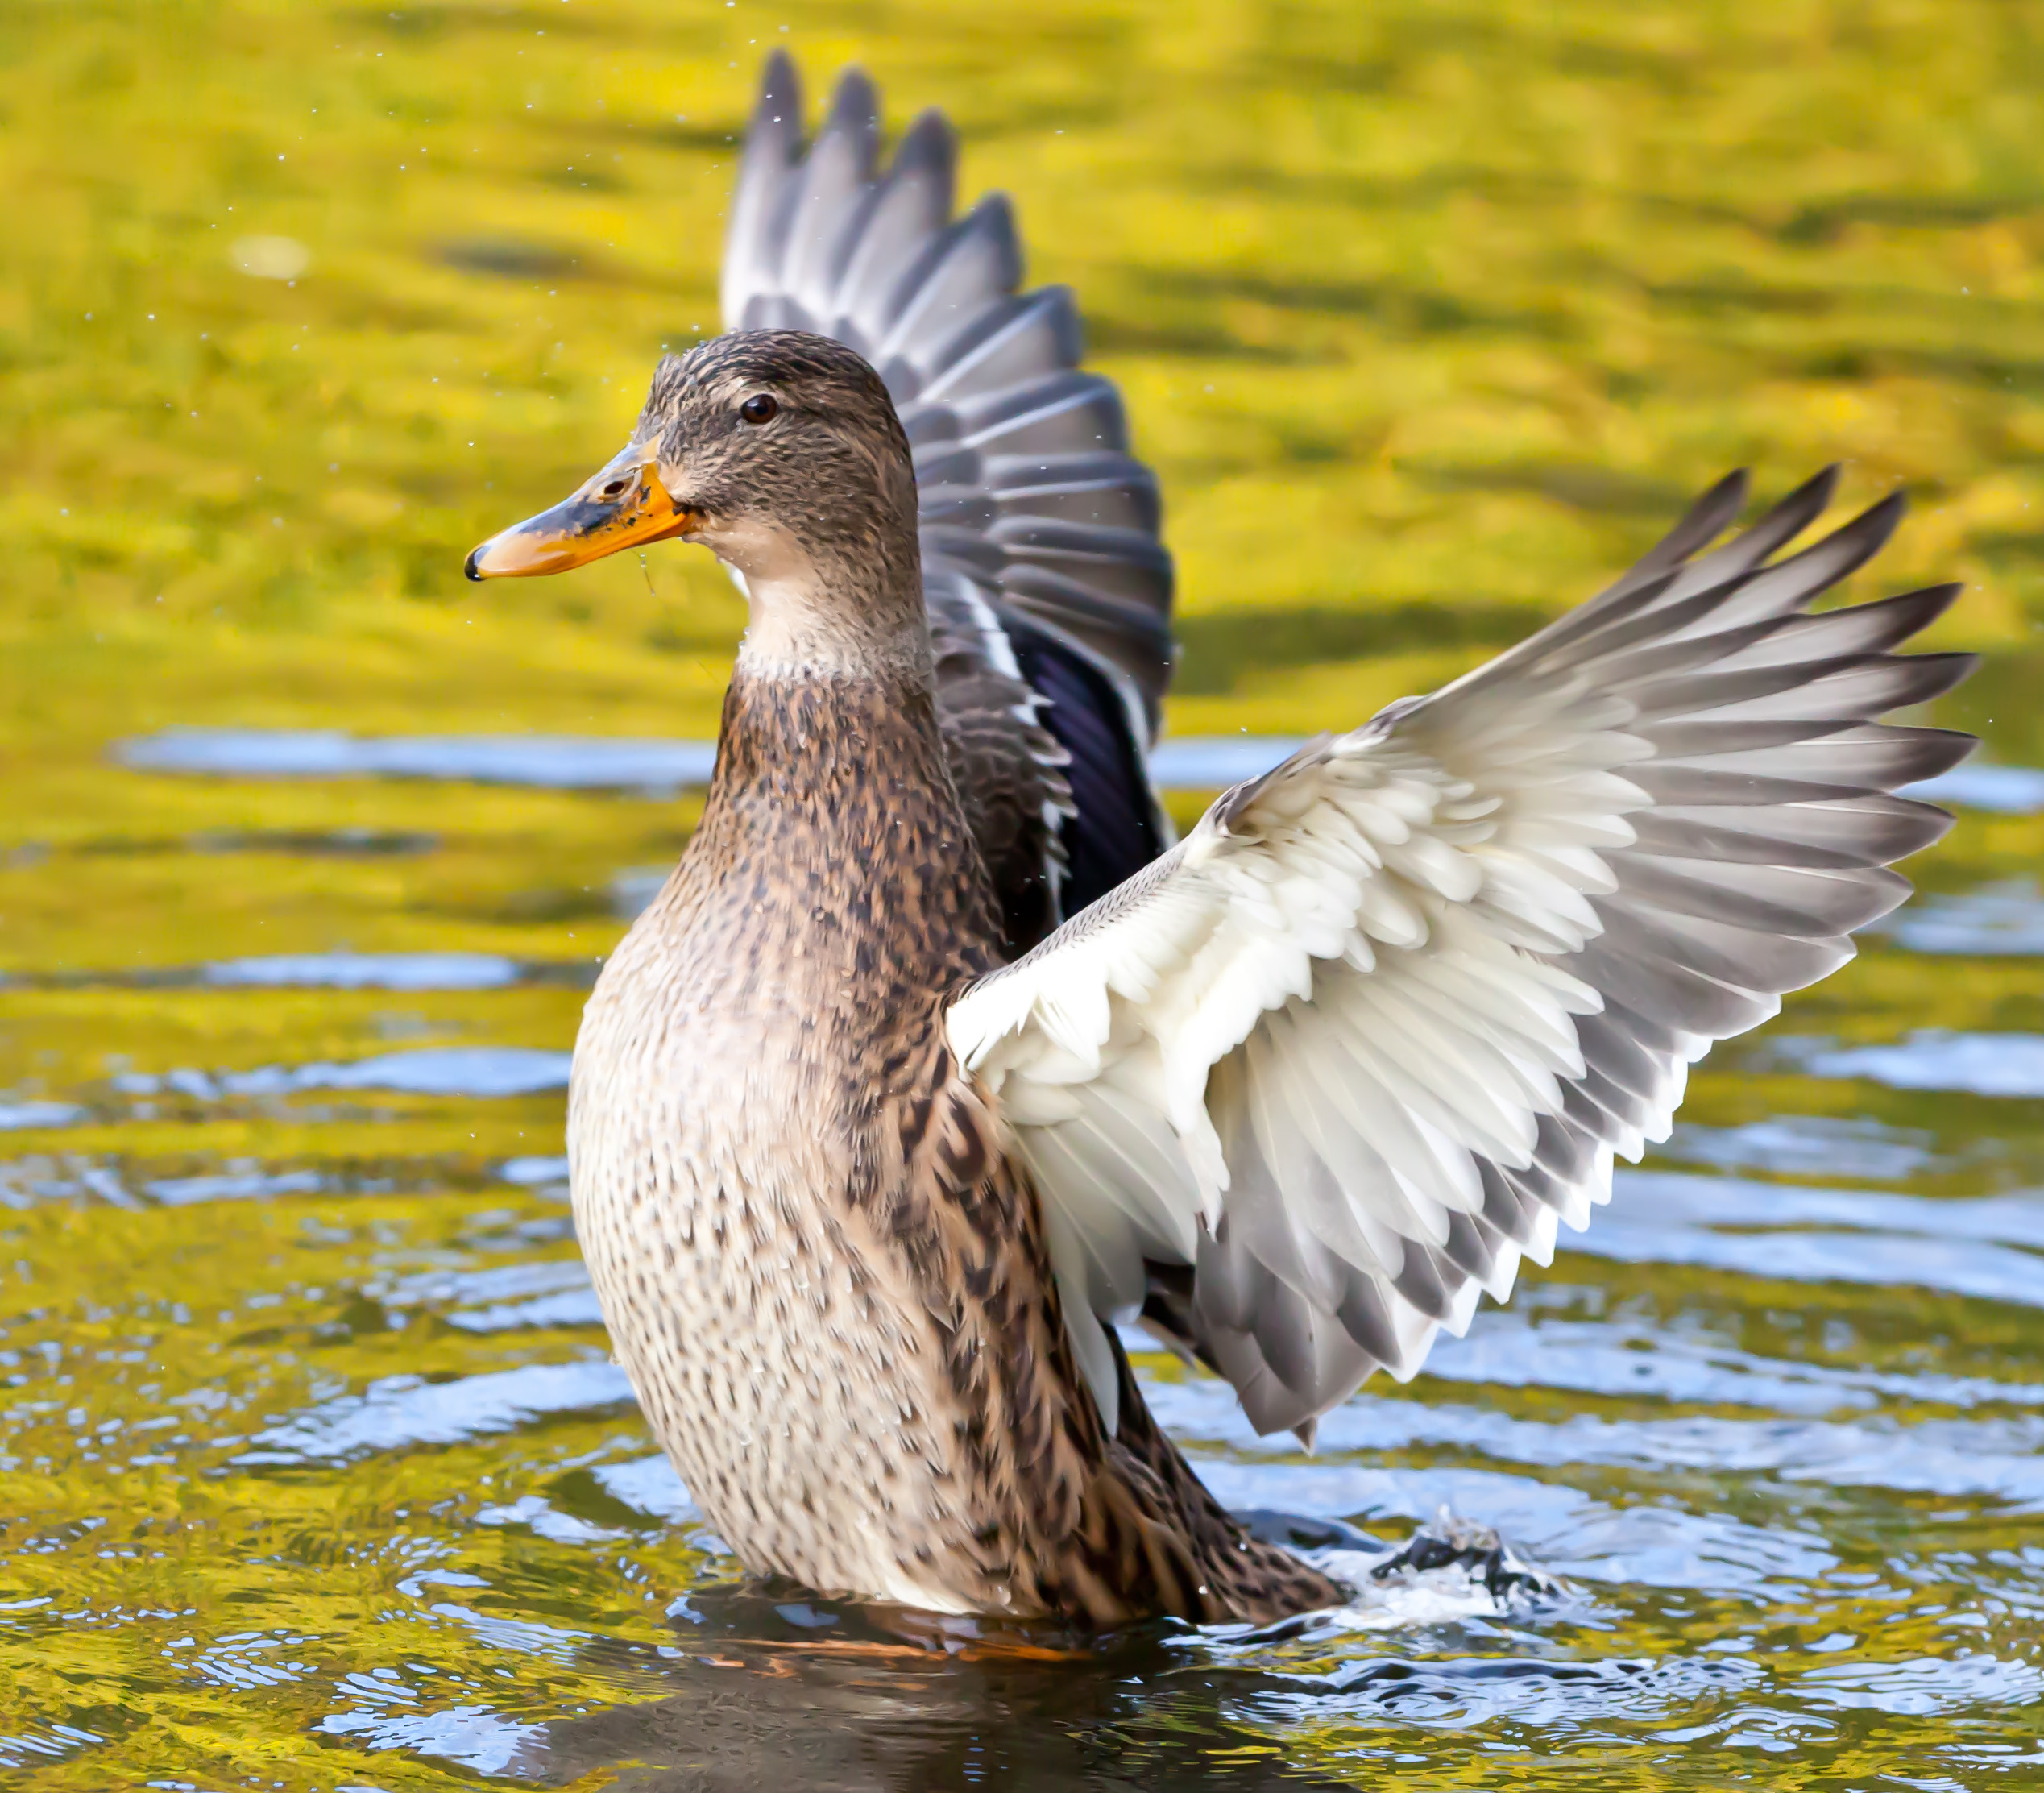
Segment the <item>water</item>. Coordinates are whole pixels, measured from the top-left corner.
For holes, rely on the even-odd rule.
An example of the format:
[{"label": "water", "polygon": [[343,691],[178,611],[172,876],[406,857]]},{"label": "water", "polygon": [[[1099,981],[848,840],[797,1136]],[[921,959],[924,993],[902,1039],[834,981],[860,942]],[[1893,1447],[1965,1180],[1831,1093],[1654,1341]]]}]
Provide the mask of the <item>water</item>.
[{"label": "water", "polygon": [[[1983,1787],[2037,1781],[2044,1761],[2044,957],[2039,957],[2044,587],[2043,50],[2018,10],[1876,3],[1835,19],[1771,6],[1055,5],[1016,18],[947,8],[547,6],[241,10],[15,8],[0,20],[0,169],[36,228],[0,246],[9,566],[0,620],[0,1783],[26,1788],[973,1787]],[[1144,1355],[1152,1403],[1229,1503],[1307,1521],[1370,1594],[1339,1617],[1261,1633],[1157,1628],[1099,1643],[927,1629],[744,1579],[652,1446],[609,1354],[569,1228],[560,1139],[565,1054],[595,968],[684,841],[739,612],[729,587],[681,551],[478,593],[458,576],[467,546],[565,491],[615,448],[658,347],[706,327],[730,145],[759,54],[782,25],[812,72],[856,52],[883,78],[893,120],[941,101],[967,129],[966,185],[1016,190],[1039,277],[1073,280],[1165,484],[1185,580],[1177,784],[1450,677],[1605,575],[1723,467],[1757,456],[1772,488],[1841,454],[1856,499],[1906,480],[1922,502],[1868,591],[1952,575],[1969,588],[1940,638],[1988,656],[1943,718],[1986,732],[1992,764],[1954,775],[1959,824],[1858,962],[1699,1069],[1677,1133],[1561,1254],[1405,1387],[1374,1385],[1325,1421],[1317,1454],[1253,1436],[1221,1386]],[[1449,1570],[1378,1583],[1370,1567],[1446,1507],[1561,1584],[1501,1604]]]}]

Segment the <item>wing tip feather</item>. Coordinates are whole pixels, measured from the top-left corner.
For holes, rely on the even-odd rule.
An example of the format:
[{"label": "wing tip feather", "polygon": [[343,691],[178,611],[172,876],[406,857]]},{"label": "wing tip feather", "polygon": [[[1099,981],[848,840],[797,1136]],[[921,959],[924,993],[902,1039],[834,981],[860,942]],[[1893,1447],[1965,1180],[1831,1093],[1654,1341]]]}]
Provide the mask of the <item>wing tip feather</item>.
[{"label": "wing tip feather", "polygon": [[777,150],[783,172],[791,167],[802,140],[805,98],[799,67],[786,49],[777,46],[763,65],[757,98],[748,122],[743,148],[743,160],[748,164],[770,150]]}]

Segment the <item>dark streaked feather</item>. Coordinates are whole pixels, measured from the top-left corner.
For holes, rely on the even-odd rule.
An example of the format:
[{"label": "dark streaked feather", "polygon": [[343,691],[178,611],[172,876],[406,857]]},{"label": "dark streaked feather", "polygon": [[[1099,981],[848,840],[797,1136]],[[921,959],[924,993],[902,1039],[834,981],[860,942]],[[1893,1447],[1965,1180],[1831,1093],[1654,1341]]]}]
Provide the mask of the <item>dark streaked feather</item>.
[{"label": "dark streaked feather", "polygon": [[1075,812],[1064,825],[1065,911],[1074,914],[1121,885],[1169,845],[1155,818],[1155,806],[1124,711],[1104,675],[1087,658],[1012,616],[1005,625],[1023,677],[1047,702],[1039,720],[1068,756],[1063,772]]}]

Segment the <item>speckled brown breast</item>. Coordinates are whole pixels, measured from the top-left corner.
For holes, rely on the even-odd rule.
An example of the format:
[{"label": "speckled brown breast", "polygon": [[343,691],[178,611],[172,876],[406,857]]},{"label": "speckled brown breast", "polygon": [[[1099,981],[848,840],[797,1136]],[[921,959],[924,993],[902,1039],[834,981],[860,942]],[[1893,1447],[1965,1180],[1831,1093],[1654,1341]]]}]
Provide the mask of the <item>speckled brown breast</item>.
[{"label": "speckled brown breast", "polygon": [[673,879],[609,961],[585,1015],[575,1058],[569,1127],[576,1222],[614,1342],[649,1421],[703,1510],[746,1563],[818,1588],[949,1611],[1055,1614],[1102,1625],[1163,1610],[1216,1618],[1293,1609],[1334,1596],[1331,1585],[1287,1555],[1242,1539],[1151,1424],[1130,1380],[1119,1438],[1108,1439],[1067,1345],[1032,1195],[998,1119],[943,1044],[943,1006],[999,956],[1000,919],[952,784],[927,683],[754,679],[741,672],[728,699],[716,778],[700,826]]}]

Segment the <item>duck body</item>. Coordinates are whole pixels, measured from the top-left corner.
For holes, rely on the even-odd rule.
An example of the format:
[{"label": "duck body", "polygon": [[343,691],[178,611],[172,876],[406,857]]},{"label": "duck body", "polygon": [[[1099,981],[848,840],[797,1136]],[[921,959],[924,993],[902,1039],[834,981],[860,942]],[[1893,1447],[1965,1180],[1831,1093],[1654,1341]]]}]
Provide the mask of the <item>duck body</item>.
[{"label": "duck body", "polygon": [[1327,1602],[1339,1591],[1292,1556],[1242,1535],[1150,1422],[1130,1380],[1118,1402],[1123,1437],[1109,1438],[1068,1343],[1033,1191],[997,1110],[948,1048],[942,1017],[951,1001],[1002,960],[1000,908],[955,788],[929,683],[909,668],[889,677],[737,675],[727,697],[716,774],[702,821],[672,879],[609,960],[586,1011],[575,1054],[569,1128],[577,1231],[616,1347],[647,1417],[703,1513],[744,1562],[828,1592],[860,1593],[930,1610],[1113,1624],[1159,1612],[1234,1619]]},{"label": "duck body", "polygon": [[749,608],[705,812],[673,878],[607,962],[584,1015],[572,1077],[568,1138],[578,1230],[619,1359],[692,1496],[744,1563],[831,1594],[1100,1628],[1151,1616],[1259,1621],[1338,1601],[1335,1583],[1228,1516],[1151,1417],[1117,1332],[1136,1322],[1229,1384],[1258,1432],[1300,1436],[1380,1370],[1400,1380],[1613,1197],[1613,1164],[1667,1137],[1691,1065],[1852,956],[1851,934],[1907,896],[1893,863],[1938,840],[1951,818],[1905,792],[1964,757],[1970,737],[1881,720],[1958,683],[1969,657],[1894,652],[1952,604],[1954,585],[1814,611],[1897,526],[1898,494],[1793,552],[1832,493],[1823,473],[1740,530],[1743,476],[1721,480],[1630,571],[1482,667],[1305,748],[1220,799],[1176,844],[1143,773],[1171,674],[1172,582],[1153,477],[1132,457],[1115,388],[1086,370],[1070,294],[1024,291],[1012,216],[997,198],[952,217],[956,140],[927,114],[882,169],[871,85],[850,74],[806,151],[792,66],[773,57],[747,146],[726,254],[726,334],[662,361],[627,446],[570,499],[476,549],[471,577],[548,573],[668,537],[709,547],[742,582]]}]

